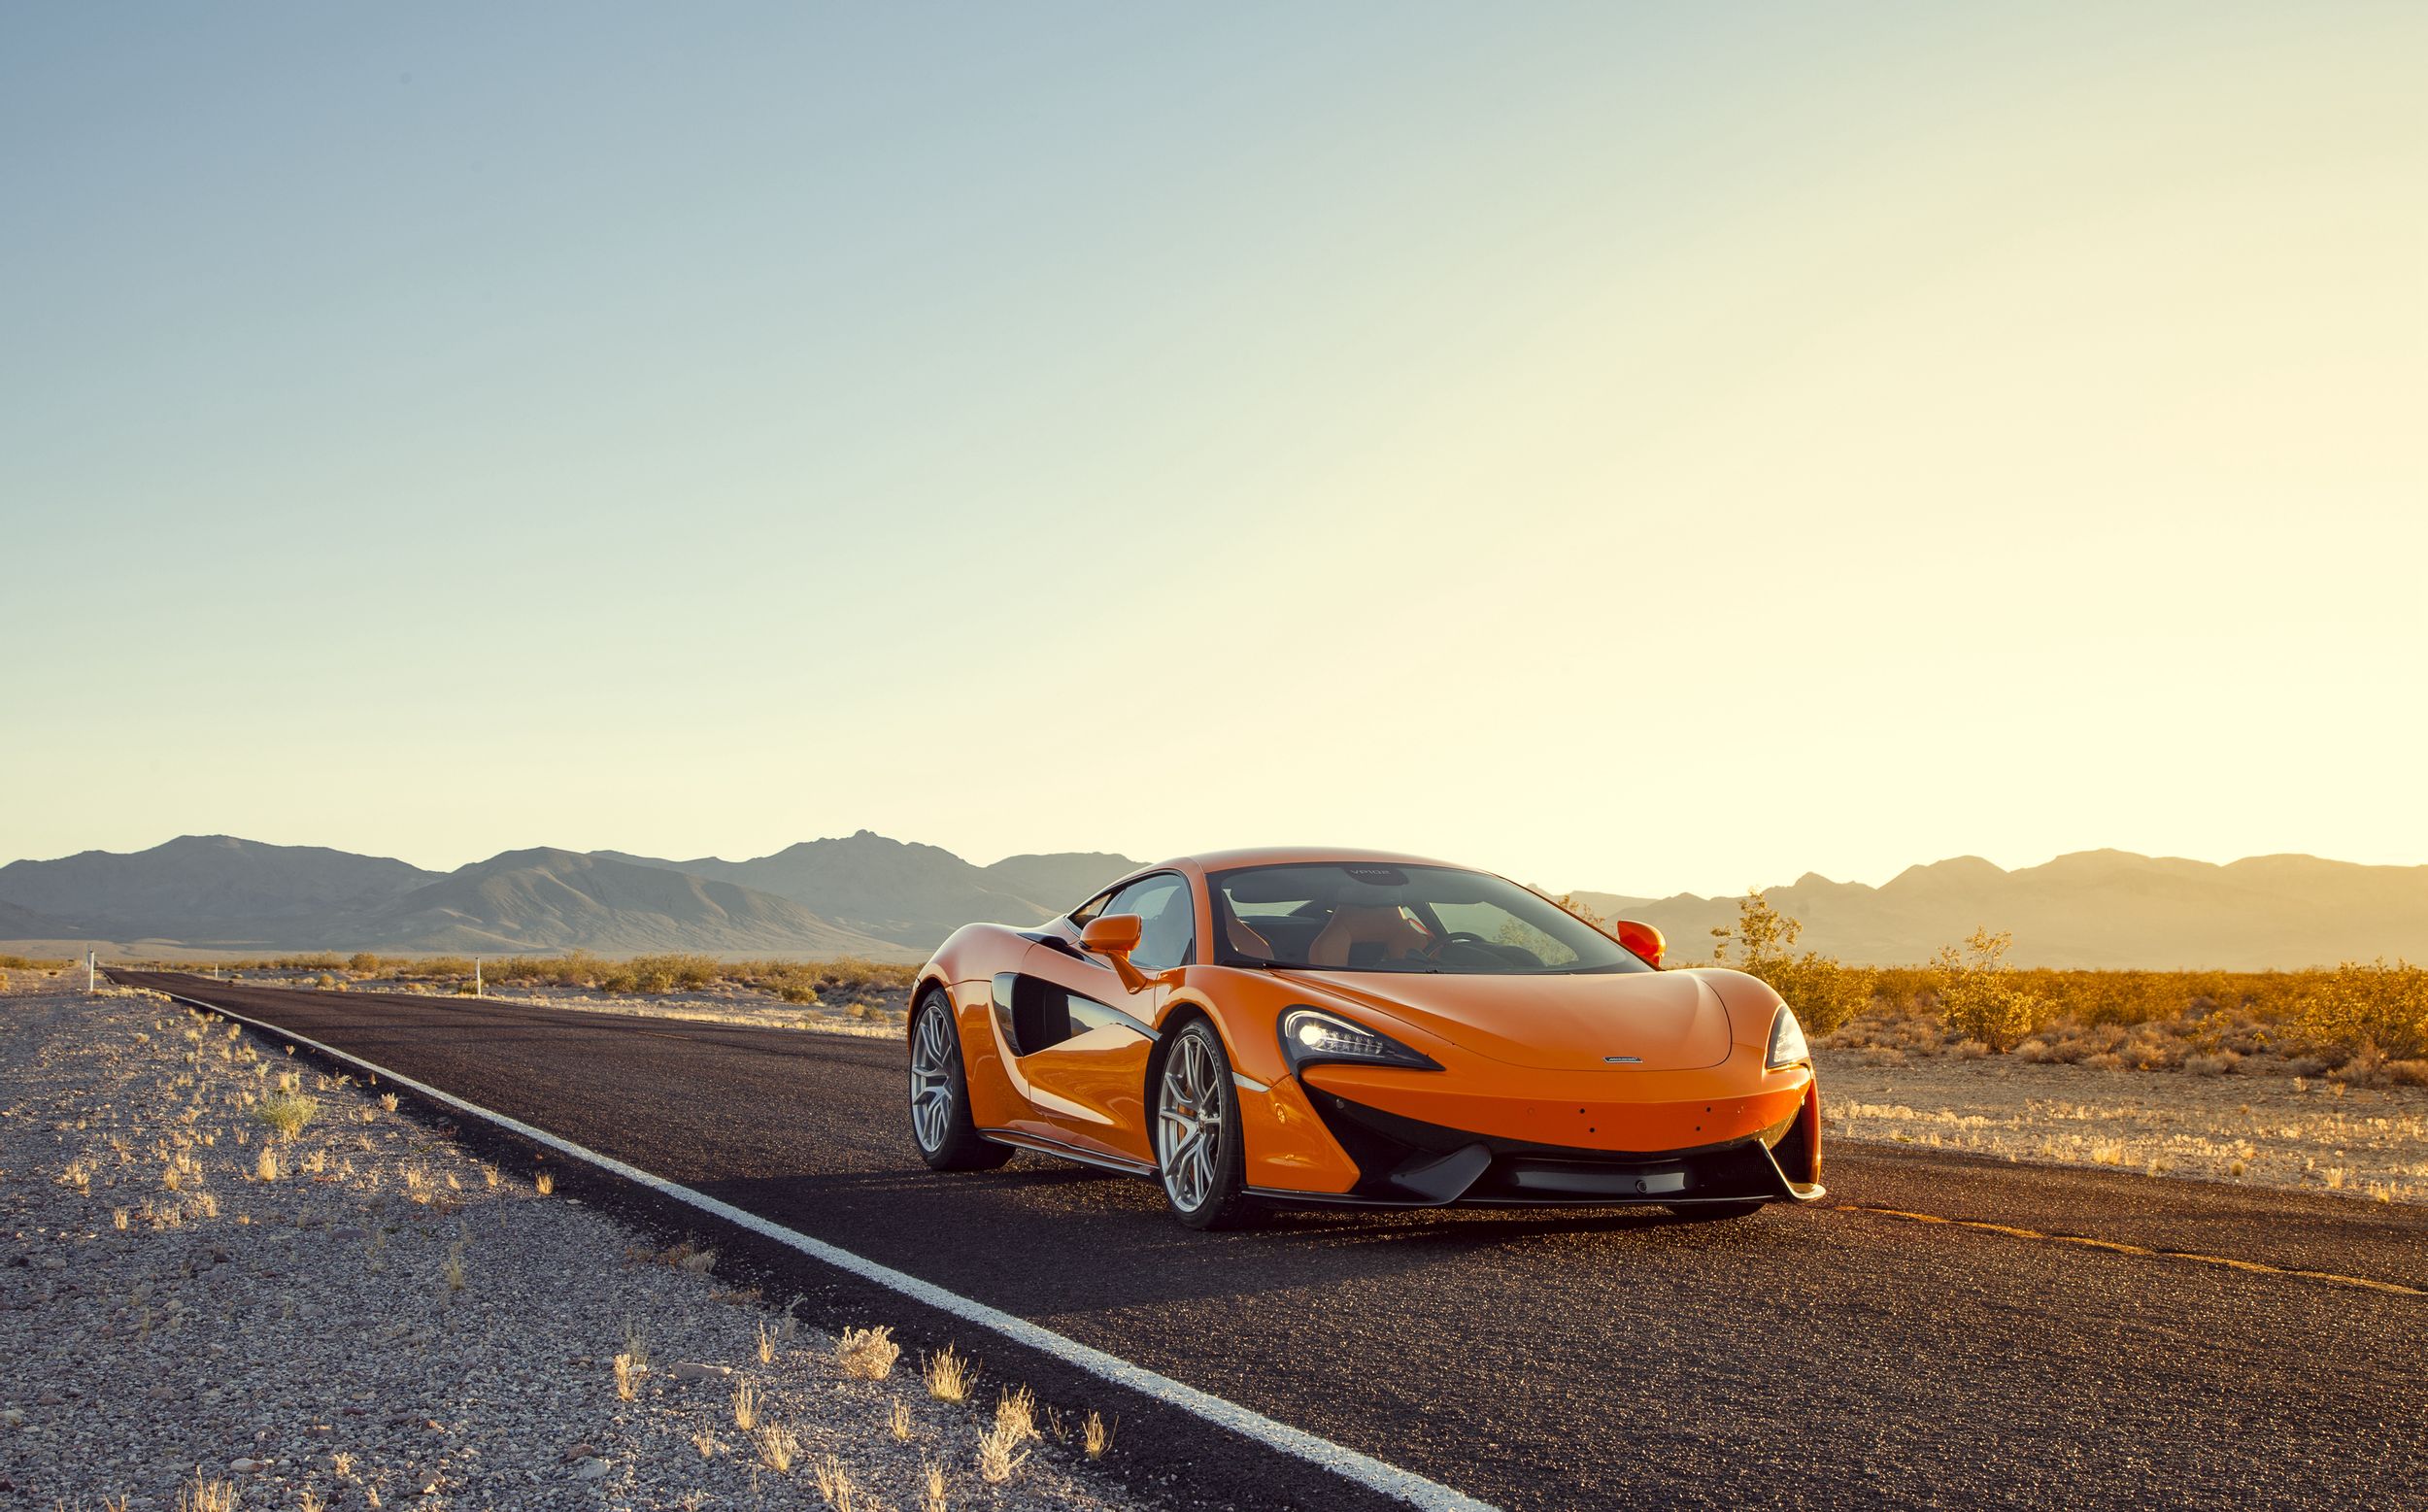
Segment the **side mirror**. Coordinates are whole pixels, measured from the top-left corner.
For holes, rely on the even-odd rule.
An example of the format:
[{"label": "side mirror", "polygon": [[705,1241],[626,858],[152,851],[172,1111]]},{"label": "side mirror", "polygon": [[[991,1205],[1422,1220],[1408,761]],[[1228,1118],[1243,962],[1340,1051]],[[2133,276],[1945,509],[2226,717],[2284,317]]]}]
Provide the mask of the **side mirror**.
[{"label": "side mirror", "polygon": [[1142,937],[1143,922],[1137,915],[1105,915],[1091,921],[1082,928],[1080,944],[1084,951],[1104,958],[1131,993],[1145,989],[1147,979],[1130,961],[1130,954],[1136,949]]},{"label": "side mirror", "polygon": [[1655,926],[1633,921],[1619,920],[1612,926],[1612,933],[1622,945],[1657,968],[1661,965],[1666,944],[1663,934]]}]

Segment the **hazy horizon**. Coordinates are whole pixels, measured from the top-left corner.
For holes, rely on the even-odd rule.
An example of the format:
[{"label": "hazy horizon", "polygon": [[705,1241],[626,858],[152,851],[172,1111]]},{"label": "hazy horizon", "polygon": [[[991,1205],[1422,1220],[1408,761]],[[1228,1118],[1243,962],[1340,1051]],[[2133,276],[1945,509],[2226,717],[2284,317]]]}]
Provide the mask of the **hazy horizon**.
[{"label": "hazy horizon", "polygon": [[867,828],[990,857],[1070,848],[1143,857],[1291,839],[1432,853],[1563,887],[1718,895],[1809,872],[1860,882],[1967,853],[2011,867],[2100,847],[2216,860],[2296,852],[2388,865],[2428,861],[2419,780],[2428,528],[2428,9],[2344,4],[1745,8],[1252,6],[1198,13],[1039,4],[945,12],[792,7],[33,8],[0,14],[0,158],[14,212],[0,286],[0,511],[11,560],[0,853],[40,858],[213,831],[434,862],[530,843],[691,857]]},{"label": "hazy horizon", "polygon": [[[1907,870],[1962,859],[1983,859],[2008,873],[2033,869],[2069,856],[2108,852],[2218,866],[2276,856],[2293,856],[2344,864],[2408,866],[2428,863],[2364,862],[2307,852],[2274,852],[2223,857],[2208,857],[2131,852],[2115,847],[2090,847],[2011,861],[1970,852],[1915,858],[1881,875],[1861,877],[1829,875],[1811,868],[1733,887],[1706,889],[1672,887],[1641,891],[1609,887],[1592,879],[1544,879],[1520,876],[1520,880],[1550,892],[1612,892],[1654,899],[1684,895],[1724,898],[1789,886],[1812,875],[1833,883],[1880,887]],[[675,862],[713,859],[734,862],[765,858],[799,844],[849,838],[866,825],[843,834],[806,836],[730,855],[699,851],[643,852],[621,846],[570,847],[543,841],[498,847],[456,860],[433,860],[388,852],[352,853],[400,861],[442,876],[502,855],[548,848],[577,855],[617,854]],[[1023,855],[1117,854],[1145,865],[1195,852],[1188,850],[1149,855],[1111,848],[1050,846],[997,856],[972,854],[931,838],[868,832],[903,845],[930,845],[982,868]],[[278,841],[256,836],[189,831],[146,845],[120,849],[87,846],[54,856],[0,857],[0,868],[19,860],[48,861],[95,851],[120,855],[144,852],[178,839],[225,838],[259,844],[348,850],[315,841]],[[1519,876],[1476,857],[1440,857],[1445,859]]]}]

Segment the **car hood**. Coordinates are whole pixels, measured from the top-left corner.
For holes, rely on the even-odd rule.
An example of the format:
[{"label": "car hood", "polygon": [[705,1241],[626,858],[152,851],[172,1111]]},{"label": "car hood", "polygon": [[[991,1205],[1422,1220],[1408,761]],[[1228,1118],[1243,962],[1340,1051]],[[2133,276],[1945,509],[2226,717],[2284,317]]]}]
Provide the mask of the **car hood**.
[{"label": "car hood", "polygon": [[1476,1054],[1510,1064],[1534,1069],[1634,1071],[1697,1069],[1719,1064],[1731,1054],[1732,1034],[1727,1007],[1711,987],[1692,972],[1507,976],[1416,973],[1291,971],[1286,978],[1315,986],[1352,1009],[1363,1007],[1414,1025]]}]

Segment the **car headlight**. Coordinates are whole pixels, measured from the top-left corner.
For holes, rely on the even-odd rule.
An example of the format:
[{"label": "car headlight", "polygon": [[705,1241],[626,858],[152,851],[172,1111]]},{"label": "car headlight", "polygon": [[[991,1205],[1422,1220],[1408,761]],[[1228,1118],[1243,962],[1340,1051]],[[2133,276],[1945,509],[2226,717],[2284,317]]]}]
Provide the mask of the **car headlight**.
[{"label": "car headlight", "polygon": [[1810,1051],[1806,1038],[1791,1009],[1783,1003],[1776,1010],[1770,1031],[1765,1068],[1774,1070],[1810,1060]]},{"label": "car headlight", "polygon": [[1331,1012],[1305,1006],[1288,1008],[1279,1019],[1279,1035],[1285,1058],[1294,1073],[1310,1064],[1340,1063],[1400,1066],[1414,1069],[1440,1070],[1439,1064],[1419,1052]]}]

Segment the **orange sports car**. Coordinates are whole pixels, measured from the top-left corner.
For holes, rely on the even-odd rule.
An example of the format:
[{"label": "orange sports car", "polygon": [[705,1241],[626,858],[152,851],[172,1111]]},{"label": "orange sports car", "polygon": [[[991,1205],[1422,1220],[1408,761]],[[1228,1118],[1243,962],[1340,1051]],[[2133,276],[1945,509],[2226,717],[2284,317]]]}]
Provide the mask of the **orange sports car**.
[{"label": "orange sports car", "polygon": [[1173,1214],[1200,1229],[1233,1222],[1263,1203],[1662,1205],[1686,1218],[1727,1218],[1821,1195],[1818,1099],[1810,1055],[1794,1012],[1760,979],[1722,968],[1661,970],[1659,932],[1628,922],[1606,933],[1524,887],[1484,872],[1399,855],[1281,848],[1188,857],[1137,871],[1044,926],[964,925],[922,968],[908,1027],[910,1122],[918,1149],[934,1169],[993,1168],[1022,1148],[1159,1180]]}]

